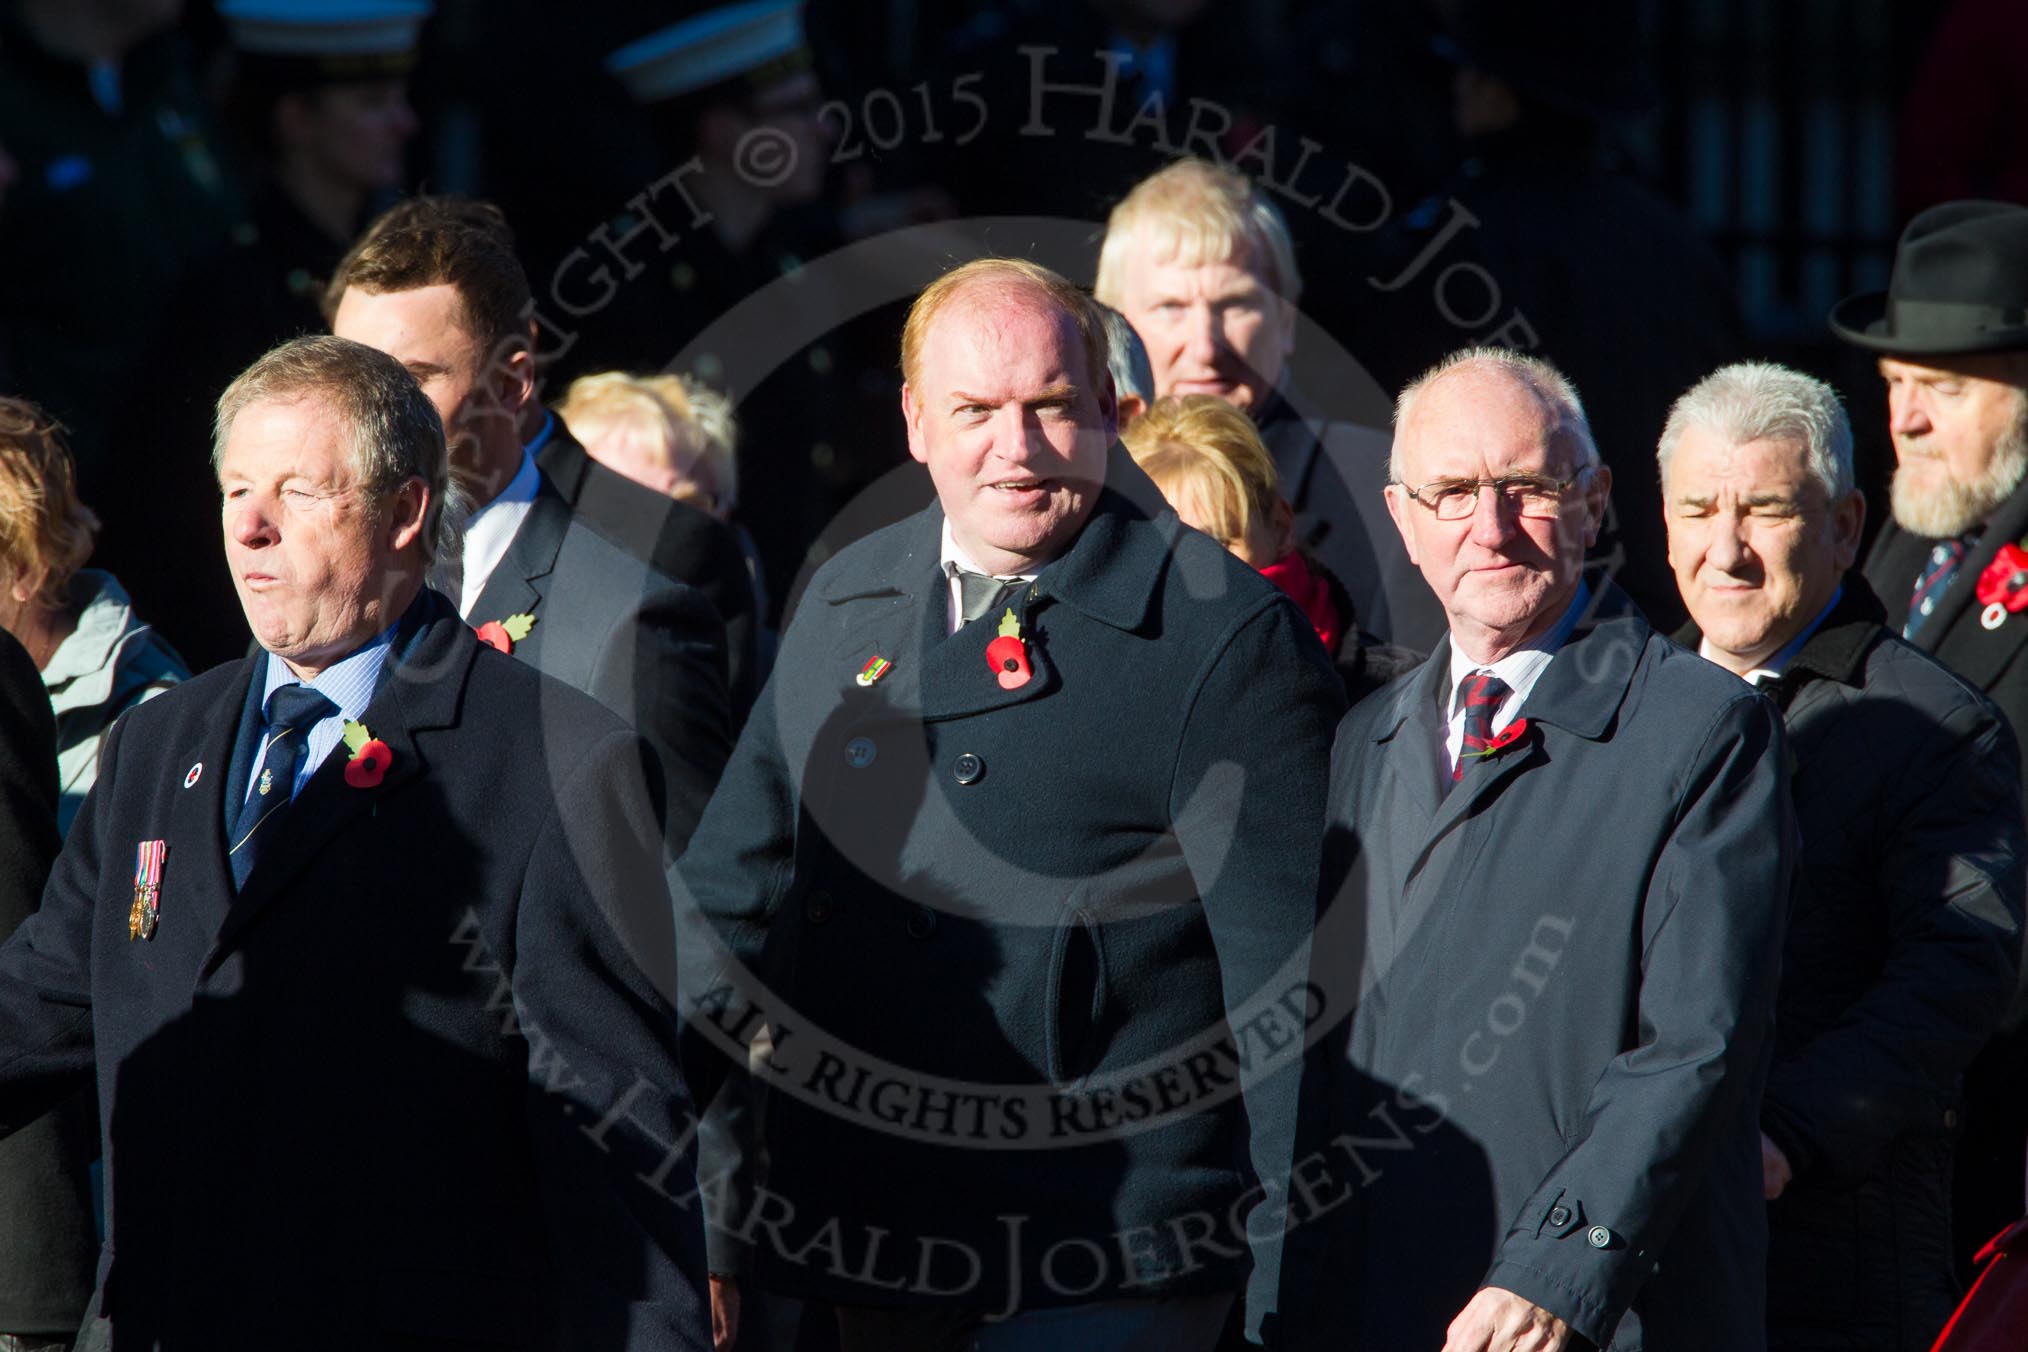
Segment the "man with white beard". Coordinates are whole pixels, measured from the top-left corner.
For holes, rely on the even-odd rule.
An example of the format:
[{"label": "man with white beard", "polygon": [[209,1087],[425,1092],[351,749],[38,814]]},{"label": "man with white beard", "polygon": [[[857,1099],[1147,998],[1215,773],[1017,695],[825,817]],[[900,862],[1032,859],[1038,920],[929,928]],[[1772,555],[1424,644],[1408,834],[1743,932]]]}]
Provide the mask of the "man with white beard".
[{"label": "man with white beard", "polygon": [[[1879,354],[1897,463],[1891,494],[1892,513],[1865,562],[1864,575],[1908,640],[1986,692],[2006,715],[2018,740],[2028,729],[2028,455],[2028,207],[1963,200],[1930,208],[1914,218],[1900,239],[1888,291],[1851,297],[1834,309],[1830,323],[1839,337]],[[2023,1143],[2028,1130],[2028,1039],[2021,1034],[2025,1002],[2018,995],[2002,1033],[1967,1073],[1965,1120],[1954,1185],[1954,1238],[1961,1268],[1972,1250],[2023,1213]]]}]

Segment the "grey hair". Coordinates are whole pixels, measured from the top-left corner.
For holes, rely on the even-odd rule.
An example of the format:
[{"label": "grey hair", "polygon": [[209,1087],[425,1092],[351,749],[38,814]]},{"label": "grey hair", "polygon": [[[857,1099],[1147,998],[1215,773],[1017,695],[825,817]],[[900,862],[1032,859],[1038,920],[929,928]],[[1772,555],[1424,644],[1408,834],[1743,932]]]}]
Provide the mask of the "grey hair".
[{"label": "grey hair", "polygon": [[1764,440],[1798,443],[1806,450],[1809,472],[1824,488],[1831,503],[1842,501],[1855,487],[1852,432],[1849,419],[1835,390],[1823,381],[1781,365],[1747,361],[1726,366],[1710,374],[1675,400],[1658,443],[1657,458],[1660,475],[1666,484],[1669,463],[1684,433],[1695,426],[1711,431],[1733,447]]},{"label": "grey hair", "polygon": [[388,493],[411,478],[421,478],[429,490],[429,508],[421,538],[423,560],[435,583],[440,566],[458,561],[467,501],[450,476],[446,439],[438,411],[402,364],[379,350],[336,336],[319,335],[294,339],[267,352],[229,385],[217,401],[212,452],[214,474],[221,468],[224,449],[236,418],[251,404],[323,400],[341,419],[352,466],[370,493]]},{"label": "grey hair", "polygon": [[1132,395],[1151,405],[1154,400],[1155,382],[1150,359],[1144,344],[1125,316],[1110,306],[1097,302],[1109,334],[1108,360],[1117,398]]},{"label": "grey hair", "polygon": [[1578,453],[1576,469],[1581,472],[1598,467],[1602,461],[1578,392],[1568,378],[1549,361],[1500,346],[1476,346],[1455,351],[1406,385],[1396,400],[1393,423],[1394,437],[1389,456],[1388,476],[1391,481],[1401,483],[1401,437],[1415,406],[1428,388],[1446,376],[1468,367],[1491,368],[1505,373],[1532,391],[1558,418],[1553,434],[1567,436],[1574,442]]}]

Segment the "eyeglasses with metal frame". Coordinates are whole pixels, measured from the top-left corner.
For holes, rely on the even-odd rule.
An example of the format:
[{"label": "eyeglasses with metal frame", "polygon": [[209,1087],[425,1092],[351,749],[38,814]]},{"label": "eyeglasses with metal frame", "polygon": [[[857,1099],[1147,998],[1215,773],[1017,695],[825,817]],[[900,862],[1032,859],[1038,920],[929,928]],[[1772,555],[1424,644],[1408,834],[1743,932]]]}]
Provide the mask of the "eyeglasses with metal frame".
[{"label": "eyeglasses with metal frame", "polygon": [[1586,465],[1567,478],[1519,474],[1486,479],[1437,479],[1415,487],[1396,481],[1410,499],[1432,512],[1438,520],[1450,522],[1466,520],[1474,513],[1482,489],[1491,488],[1506,507],[1523,518],[1554,518],[1560,515],[1570,489],[1586,479],[1596,466]]}]

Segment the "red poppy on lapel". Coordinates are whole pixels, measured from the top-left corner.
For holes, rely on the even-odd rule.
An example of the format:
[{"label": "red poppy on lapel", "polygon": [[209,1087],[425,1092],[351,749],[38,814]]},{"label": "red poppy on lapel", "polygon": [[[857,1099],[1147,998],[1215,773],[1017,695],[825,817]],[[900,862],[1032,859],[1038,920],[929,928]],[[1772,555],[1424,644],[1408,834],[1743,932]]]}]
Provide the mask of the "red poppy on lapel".
[{"label": "red poppy on lapel", "polygon": [[2002,546],[1995,558],[1982,572],[1976,585],[1976,597],[1983,607],[1982,622],[1987,629],[1997,628],[2009,614],[2028,610],[2028,551],[2019,544],[2010,543]]},{"label": "red poppy on lapel", "polygon": [[1005,690],[1018,689],[1029,681],[1033,674],[1021,635],[1020,624],[1010,607],[1005,613],[997,636],[988,645],[985,656],[989,667],[994,673],[1001,688]]},{"label": "red poppy on lapel", "polygon": [[507,617],[504,621],[490,621],[477,628],[476,635],[479,640],[503,653],[511,654],[516,643],[526,638],[535,621],[532,614],[524,612]]},{"label": "red poppy on lapel", "polygon": [[1480,749],[1463,752],[1465,756],[1475,759],[1492,759],[1522,740],[1531,727],[1526,717],[1517,719]]},{"label": "red poppy on lapel", "polygon": [[392,760],[391,750],[382,740],[373,737],[364,724],[354,720],[347,720],[344,726],[344,742],[351,754],[345,766],[344,779],[349,786],[358,789],[372,788],[380,784]]}]

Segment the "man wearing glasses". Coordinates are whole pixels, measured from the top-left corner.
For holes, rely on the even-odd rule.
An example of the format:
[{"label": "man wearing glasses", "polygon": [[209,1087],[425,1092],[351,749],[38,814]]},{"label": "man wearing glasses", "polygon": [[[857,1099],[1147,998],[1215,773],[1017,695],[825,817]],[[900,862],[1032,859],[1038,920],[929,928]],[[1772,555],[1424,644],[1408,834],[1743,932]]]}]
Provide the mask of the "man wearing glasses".
[{"label": "man wearing glasses", "polygon": [[1574,389],[1548,364],[1499,349],[1459,353],[1405,389],[1397,404],[1388,504],[1407,549],[1448,616],[1449,632],[1425,664],[1356,707],[1336,736],[1319,963],[1325,987],[1360,996],[1332,1056],[1338,1179],[1358,1199],[1344,1208],[1354,1345],[1470,1352],[1557,1352],[1568,1347],[1760,1347],[1765,1232],[1756,1118],[1788,892],[1794,827],[1782,777],[1782,730],[1771,702],[1660,637],[1608,578],[1584,576],[1583,555],[1601,527],[1611,486]]}]

